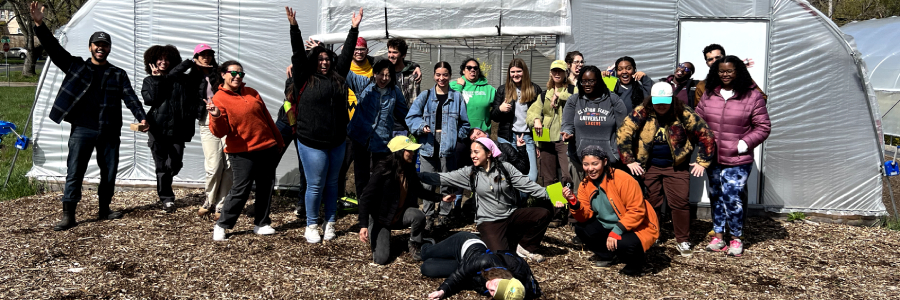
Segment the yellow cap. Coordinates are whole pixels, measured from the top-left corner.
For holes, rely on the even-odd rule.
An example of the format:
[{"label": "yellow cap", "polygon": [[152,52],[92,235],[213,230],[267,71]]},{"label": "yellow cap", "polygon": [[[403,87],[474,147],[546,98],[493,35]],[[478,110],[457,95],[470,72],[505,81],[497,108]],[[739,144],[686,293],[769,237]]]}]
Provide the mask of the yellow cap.
[{"label": "yellow cap", "polygon": [[495,300],[519,300],[524,299],[525,295],[525,288],[521,282],[517,279],[513,278],[514,279],[502,279],[499,283],[496,291],[494,297]]},{"label": "yellow cap", "polygon": [[421,144],[412,143],[408,137],[402,136],[396,136],[388,142],[388,147],[392,152],[396,152],[402,150],[407,150],[414,151],[420,148]]},{"label": "yellow cap", "polygon": [[557,61],[553,61],[551,65],[551,70],[558,68],[564,71],[567,70],[567,64],[562,60],[555,60]]}]

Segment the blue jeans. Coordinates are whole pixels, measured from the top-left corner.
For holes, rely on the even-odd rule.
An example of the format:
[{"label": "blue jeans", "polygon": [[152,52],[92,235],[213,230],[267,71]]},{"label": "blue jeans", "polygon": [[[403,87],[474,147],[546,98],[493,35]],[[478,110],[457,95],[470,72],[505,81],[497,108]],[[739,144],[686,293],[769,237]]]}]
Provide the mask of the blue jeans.
[{"label": "blue jeans", "polygon": [[751,171],[752,163],[735,166],[726,166],[714,163],[707,170],[709,182],[709,196],[713,209],[713,228],[716,233],[723,233],[727,224],[733,236],[741,237],[743,235],[744,213],[743,207],[746,203],[748,196],[748,188],[746,183]]},{"label": "blue jeans", "polygon": [[94,149],[98,152],[96,157],[100,172],[100,181],[97,193],[100,205],[107,205],[111,202],[114,191],[119,157],[120,138],[117,132],[103,133],[99,131],[76,125],[72,125],[68,142],[67,175],[62,202],[79,202],[82,197],[82,182]]},{"label": "blue jeans", "polygon": [[[538,174],[537,160],[535,143],[532,137],[532,133],[525,133],[523,138],[526,143],[526,148],[529,161],[529,165],[528,178],[532,181],[536,181]],[[517,145],[503,138],[498,138],[498,143],[506,143],[515,146]],[[512,133],[517,136],[521,133]]]},{"label": "blue jeans", "polygon": [[317,224],[319,209],[324,201],[325,211],[325,218],[327,222],[335,222],[336,220],[338,185],[339,172],[345,155],[346,149],[345,143],[331,149],[327,149],[321,150],[308,147],[298,140],[297,145],[299,155],[303,164],[302,168],[307,180],[307,190],[304,198],[307,218],[307,225],[312,225]]}]

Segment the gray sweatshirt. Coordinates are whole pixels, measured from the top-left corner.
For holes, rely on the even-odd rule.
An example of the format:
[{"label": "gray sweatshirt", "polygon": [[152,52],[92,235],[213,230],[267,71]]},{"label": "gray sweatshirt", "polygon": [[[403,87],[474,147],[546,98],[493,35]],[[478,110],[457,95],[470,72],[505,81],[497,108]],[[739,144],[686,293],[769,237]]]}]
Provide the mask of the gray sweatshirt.
[{"label": "gray sweatshirt", "polygon": [[[540,199],[548,199],[549,197],[545,189],[534,182],[529,180],[527,176],[518,171],[514,166],[506,162],[502,162],[511,178],[499,180],[501,173],[496,165],[492,165],[490,171],[485,171],[482,167],[468,166],[454,171],[443,173],[431,173],[423,172],[418,174],[422,183],[432,185],[451,186],[473,191],[476,196],[476,225],[486,221],[496,221],[506,219],[518,208],[513,193],[524,192]],[[470,187],[470,176],[472,169],[477,167],[475,183],[475,187]]]},{"label": "gray sweatshirt", "polygon": [[577,153],[589,145],[598,145],[609,154],[610,163],[619,161],[619,157],[616,137],[618,128],[622,125],[627,114],[625,104],[614,93],[591,100],[579,93],[570,96],[563,110],[562,131],[575,136]]}]

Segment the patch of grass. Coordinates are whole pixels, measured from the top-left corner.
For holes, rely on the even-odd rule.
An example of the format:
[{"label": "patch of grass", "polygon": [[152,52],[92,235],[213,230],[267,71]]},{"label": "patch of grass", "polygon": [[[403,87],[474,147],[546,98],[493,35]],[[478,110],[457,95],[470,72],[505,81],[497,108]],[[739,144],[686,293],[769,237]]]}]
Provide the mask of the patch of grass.
[{"label": "patch of grass", "polygon": [[887,228],[891,230],[900,231],[900,219],[896,218],[889,218],[887,219],[886,219],[884,224],[886,228]]},{"label": "patch of grass", "polygon": [[[36,87],[0,87],[0,102],[3,106],[0,110],[0,120],[12,122],[19,128],[16,132],[23,134],[21,129],[24,125],[32,106]],[[8,185],[0,188],[0,201],[14,199],[35,194],[40,189],[38,183],[32,181],[24,175],[32,168],[32,145],[23,151],[19,151]],[[13,157],[17,149],[13,146],[17,138],[14,134],[3,136],[0,145],[0,185],[5,181]],[[30,125],[25,135],[32,137]]]},{"label": "patch of grass", "polygon": [[[31,77],[26,77],[22,76],[22,71],[12,71],[10,72],[12,76],[8,79],[4,69],[0,74],[0,82],[5,82],[9,81],[14,82],[26,82],[37,83],[40,78],[40,74],[41,70],[37,69],[35,75]],[[30,105],[29,108],[30,110]],[[27,115],[27,110],[26,113]]]},{"label": "patch of grass", "polygon": [[[24,60],[17,57],[13,58],[14,57],[9,57],[8,59],[4,59],[1,55],[0,57],[0,63],[17,64],[24,64]],[[38,62],[42,62],[46,60],[43,58],[42,58],[38,60]]]},{"label": "patch of grass", "polygon": [[808,217],[802,212],[791,212],[793,213],[789,213],[787,217],[787,221],[789,222],[801,220],[804,220]]}]

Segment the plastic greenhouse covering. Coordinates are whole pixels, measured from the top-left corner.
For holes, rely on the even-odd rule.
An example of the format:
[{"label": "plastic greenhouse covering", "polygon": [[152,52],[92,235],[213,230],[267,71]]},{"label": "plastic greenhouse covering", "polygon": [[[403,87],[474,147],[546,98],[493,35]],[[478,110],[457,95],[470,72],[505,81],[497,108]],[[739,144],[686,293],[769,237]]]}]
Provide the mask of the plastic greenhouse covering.
[{"label": "plastic greenhouse covering", "polygon": [[[700,51],[679,52],[679,40],[705,36],[701,34],[681,31],[681,22],[735,23],[737,41],[726,46],[730,54],[742,56],[741,21],[765,30],[753,33],[765,42],[752,44],[762,53],[756,57],[760,83],[764,81],[772,127],[770,138],[758,150],[751,186],[751,203],[758,203],[775,212],[805,211],[837,215],[883,215],[881,172],[881,123],[876,95],[854,42],[847,40],[833,23],[803,0],[728,1],[626,0],[584,1],[546,0],[462,1],[362,1],[340,0],[262,1],[240,0],[197,1],[141,0],[90,0],[59,33],[65,48],[75,55],[88,56],[86,42],[93,32],[101,30],[111,33],[113,44],[109,62],[127,71],[133,87],[139,91],[145,74],[142,64],[143,51],[154,44],[174,44],[187,59],[196,43],[207,43],[217,52],[217,61],[236,60],[244,64],[247,85],[259,90],[273,117],[283,100],[285,73],[291,54],[284,6],[295,7],[304,37],[314,36],[327,42],[341,42],[350,26],[350,15],[363,6],[365,17],[361,26],[362,35],[376,42],[388,36],[406,38],[412,45],[409,58],[420,61],[426,79],[435,60],[453,60],[454,71],[463,57],[473,55],[495,68],[489,83],[497,87],[505,77],[502,70],[512,57],[529,56],[533,73],[546,76],[551,58],[561,59],[567,51],[579,50],[587,62],[604,68],[623,55],[633,56],[642,71],[655,80],[671,74],[679,60],[703,63]],[[50,181],[65,181],[69,123],[55,124],[47,116],[65,75],[52,64],[46,64],[36,97],[37,107],[34,113],[34,165],[28,176]],[[155,185],[154,166],[145,134],[132,132],[122,128],[118,183],[128,185]],[[184,168],[176,178],[176,185],[202,187],[205,178],[198,129],[193,141],[186,145]],[[299,173],[295,149],[288,150],[277,170],[278,188],[292,188],[297,184]],[[499,36],[505,39],[479,48],[466,43]],[[99,180],[99,170],[92,162],[85,178],[89,181]],[[703,181],[695,178],[694,201],[703,194]],[[123,110],[123,122],[134,121],[129,111]],[[718,41],[712,40],[696,39],[707,44]]]}]

